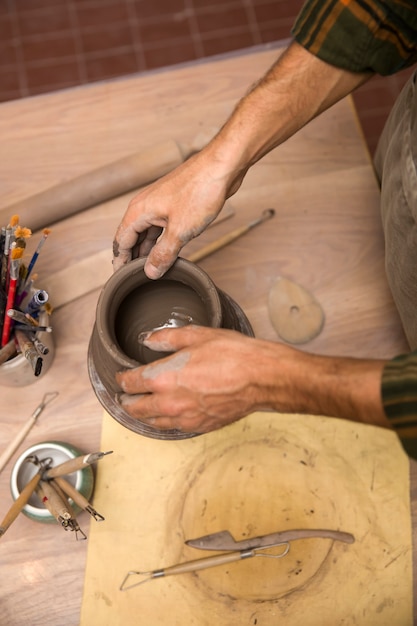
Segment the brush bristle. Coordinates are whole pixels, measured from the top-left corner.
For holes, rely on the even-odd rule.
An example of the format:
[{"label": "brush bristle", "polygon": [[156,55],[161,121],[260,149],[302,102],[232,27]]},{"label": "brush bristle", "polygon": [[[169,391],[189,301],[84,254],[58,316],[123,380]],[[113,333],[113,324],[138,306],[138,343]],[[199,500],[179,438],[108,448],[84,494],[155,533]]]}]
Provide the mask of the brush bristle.
[{"label": "brush bristle", "polygon": [[16,215],[12,215],[12,217],[10,219],[10,226],[14,227],[18,225],[19,221],[19,215],[15,214]]},{"label": "brush bristle", "polygon": [[16,247],[12,249],[11,250],[10,252],[11,260],[15,260],[23,257],[24,248],[18,247]]},{"label": "brush bristle", "polygon": [[32,231],[28,228],[19,226],[17,226],[15,231],[15,235],[16,239],[21,238],[27,239],[28,238],[32,235]]},{"label": "brush bristle", "polygon": [[50,234],[51,230],[48,228],[44,228],[42,232],[45,237],[46,237]]}]

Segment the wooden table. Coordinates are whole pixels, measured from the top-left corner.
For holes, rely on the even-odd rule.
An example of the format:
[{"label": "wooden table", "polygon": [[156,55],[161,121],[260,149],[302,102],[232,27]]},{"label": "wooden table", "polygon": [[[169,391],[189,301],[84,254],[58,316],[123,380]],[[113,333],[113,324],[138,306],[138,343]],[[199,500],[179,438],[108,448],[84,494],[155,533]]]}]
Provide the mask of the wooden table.
[{"label": "wooden table", "polygon": [[[265,207],[276,207],[276,218],[200,263],[217,285],[239,303],[251,321],[256,335],[274,341],[278,339],[268,317],[267,297],[274,280],[281,274],[309,288],[321,303],[327,316],[324,331],[304,349],[325,354],[389,357],[408,349],[384,278],[383,241],[379,216],[379,193],[351,100],[346,98],[256,165],[233,200],[235,216],[217,225],[187,247],[186,253],[257,217]],[[239,98],[277,57],[278,49],[262,48],[238,55],[6,103],[0,105],[1,167],[0,199],[3,206],[167,138],[190,142],[199,132],[220,126]],[[99,450],[102,410],[88,381],[86,355],[99,289],[56,310],[52,317],[57,355],[50,371],[34,384],[22,389],[1,387],[0,444],[2,450],[40,402],[45,392],[58,390],[60,396],[45,411],[15,456],[33,443],[54,439],[70,443],[86,451]],[[44,526],[21,515],[1,541],[2,584],[1,621],[4,626],[78,624],[88,541],[76,543],[57,526]],[[132,192],[55,224],[37,265],[39,287],[43,277],[106,248],[111,276],[111,239]],[[0,476],[0,499],[4,512],[10,505],[9,481],[13,458]],[[411,463],[411,489],[414,536],[416,525],[416,465]],[[82,513],[80,523],[88,535],[89,517]],[[29,249],[33,250],[39,238],[35,235]]]}]

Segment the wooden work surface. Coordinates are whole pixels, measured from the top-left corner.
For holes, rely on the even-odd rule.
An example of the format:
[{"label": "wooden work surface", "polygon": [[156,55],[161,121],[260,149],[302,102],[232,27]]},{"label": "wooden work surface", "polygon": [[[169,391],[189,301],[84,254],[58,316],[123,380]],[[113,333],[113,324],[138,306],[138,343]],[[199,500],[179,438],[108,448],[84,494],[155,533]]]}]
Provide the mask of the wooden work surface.
[{"label": "wooden work surface", "polygon": [[[236,215],[215,226],[188,247],[186,253],[255,218],[267,207],[277,208],[276,218],[200,263],[216,283],[243,307],[258,337],[278,340],[266,311],[269,290],[278,276],[286,276],[310,289],[323,307],[327,318],[323,332],[303,349],[328,354],[387,357],[408,349],[384,277],[383,244],[379,215],[379,193],[350,97],[320,117],[253,168],[233,201]],[[220,125],[246,90],[275,60],[278,50],[264,49],[206,63],[108,82],[0,105],[0,200],[3,207],[60,182],[168,138],[190,142],[200,132]],[[21,389],[1,387],[0,428],[0,450],[6,446],[48,391],[59,391],[59,396],[45,411],[14,457],[35,442],[53,440],[69,442],[87,452],[99,450],[103,410],[88,382],[86,355],[99,289],[56,310],[52,316],[56,354],[51,370],[33,385]],[[57,526],[47,526],[20,516],[1,541],[2,587],[0,610],[2,626],[79,624],[88,541],[75,543],[74,537]],[[110,274],[112,236],[132,193],[55,224],[37,265],[38,285],[47,275],[107,248]],[[11,503],[9,481],[13,458],[0,475],[0,509],[5,512]],[[416,524],[417,472],[411,463],[411,490],[413,533],[415,540]],[[88,535],[90,518],[83,513],[78,520]]]}]

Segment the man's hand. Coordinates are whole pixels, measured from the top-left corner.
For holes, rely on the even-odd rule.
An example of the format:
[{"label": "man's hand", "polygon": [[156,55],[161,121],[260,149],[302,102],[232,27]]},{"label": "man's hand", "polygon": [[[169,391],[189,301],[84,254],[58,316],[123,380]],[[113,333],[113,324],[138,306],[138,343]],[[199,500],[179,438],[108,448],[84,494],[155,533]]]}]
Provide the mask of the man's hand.
[{"label": "man's hand", "polygon": [[226,168],[216,167],[217,159],[213,154],[215,150],[210,147],[192,156],[176,169],[144,189],[132,199],[115,235],[113,265],[115,270],[131,260],[133,256],[148,256],[144,269],[148,277],[152,279],[160,278],[174,262],[183,246],[203,231],[217,216],[229,196],[235,192],[240,182],[236,184],[234,174],[225,174]]},{"label": "man's hand", "polygon": [[246,415],[258,405],[258,392],[252,379],[253,363],[256,352],[256,342],[235,331],[192,326],[177,329],[166,329],[152,333],[144,342],[147,347],[159,351],[175,352],[175,354],[141,367],[118,374],[116,379],[125,393],[121,397],[121,404],[130,415],[161,429],[179,429],[185,432],[206,432],[217,429]]},{"label": "man's hand", "polygon": [[159,429],[177,429],[187,432],[202,433],[212,431],[235,421],[254,411],[271,409],[279,412],[324,415],[349,419],[389,427],[381,402],[380,389],[383,361],[318,356],[299,351],[283,344],[250,338],[235,331],[193,326],[177,329],[166,329],[152,333],[144,339],[144,345],[157,351],[166,351],[174,354],[144,366],[118,373],[117,380],[123,391],[120,401],[127,413]]}]

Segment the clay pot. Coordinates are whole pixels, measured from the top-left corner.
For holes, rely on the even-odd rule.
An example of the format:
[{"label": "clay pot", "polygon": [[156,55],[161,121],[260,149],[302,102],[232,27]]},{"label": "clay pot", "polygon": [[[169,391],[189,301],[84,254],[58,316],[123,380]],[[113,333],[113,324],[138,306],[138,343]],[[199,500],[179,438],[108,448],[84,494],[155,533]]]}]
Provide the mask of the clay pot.
[{"label": "clay pot", "polygon": [[137,340],[140,333],[163,327],[176,327],[191,323],[198,325],[235,330],[253,337],[251,325],[240,307],[226,294],[217,288],[207,274],[198,266],[180,257],[165,275],[157,281],[148,280],[144,272],[145,257],[131,262],[112,275],[103,288],[97,304],[96,319],[88,349],[88,369],[91,383],[98,399],[109,414],[124,426],[137,433],[159,439],[182,439],[196,435],[175,430],[159,430],[128,415],[117,400],[121,390],[115,380],[115,372],[149,363],[168,354],[151,351]]}]

